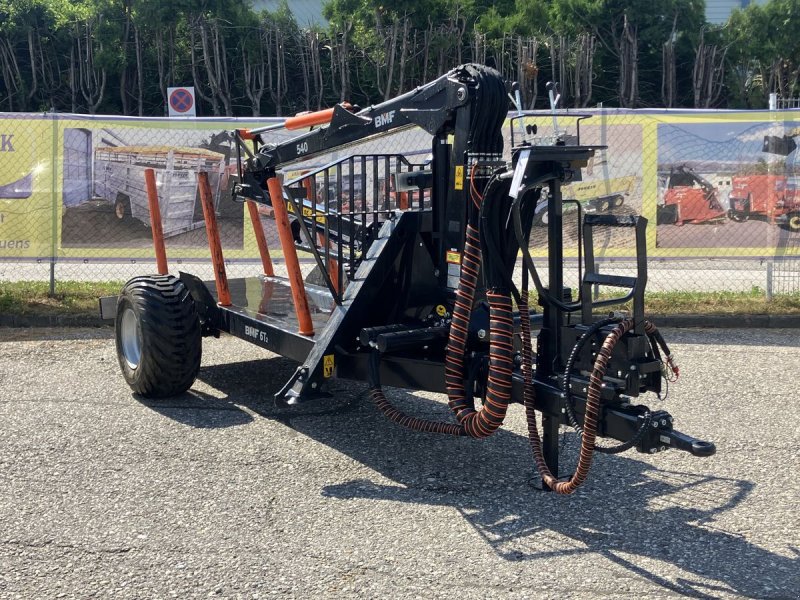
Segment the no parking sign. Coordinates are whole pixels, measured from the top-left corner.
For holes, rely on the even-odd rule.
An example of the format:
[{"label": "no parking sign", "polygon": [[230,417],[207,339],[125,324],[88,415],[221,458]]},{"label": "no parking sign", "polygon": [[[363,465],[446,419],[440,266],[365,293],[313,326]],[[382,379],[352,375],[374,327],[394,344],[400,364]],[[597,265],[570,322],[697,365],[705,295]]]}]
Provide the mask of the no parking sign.
[{"label": "no parking sign", "polygon": [[170,117],[177,117],[196,116],[196,108],[194,87],[171,87],[167,89],[168,108]]}]

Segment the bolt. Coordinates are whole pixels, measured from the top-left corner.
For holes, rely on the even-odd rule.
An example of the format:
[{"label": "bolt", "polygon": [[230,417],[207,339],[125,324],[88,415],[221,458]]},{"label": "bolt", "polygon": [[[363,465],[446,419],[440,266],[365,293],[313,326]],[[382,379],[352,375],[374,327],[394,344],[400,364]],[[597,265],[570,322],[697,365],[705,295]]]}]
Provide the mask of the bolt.
[{"label": "bolt", "polygon": [[636,367],[635,365],[631,365],[630,368],[631,371],[636,371]]},{"label": "bolt", "polygon": [[667,449],[667,447],[665,446],[661,446],[660,449],[660,451],[666,451]]},{"label": "bolt", "polygon": [[649,453],[654,454],[658,451],[657,448],[650,448],[649,451]]},{"label": "bolt", "polygon": [[622,372],[620,369],[617,373],[618,377],[621,378],[622,376]]},{"label": "bolt", "polygon": [[661,421],[661,425],[663,426],[667,426],[667,421],[666,419],[662,419]]},{"label": "bolt", "polygon": [[653,428],[658,428],[659,424],[658,425],[658,421],[653,421],[651,424]]},{"label": "bolt", "polygon": [[312,389],[316,389],[317,387],[317,383],[312,381],[311,386]]},{"label": "bolt", "polygon": [[486,337],[486,331],[483,329],[479,329],[477,333],[479,339],[485,339]]},{"label": "bolt", "polygon": [[466,88],[462,87],[460,87],[457,91],[457,98],[460,102],[461,101],[465,100],[467,96],[467,92]]}]

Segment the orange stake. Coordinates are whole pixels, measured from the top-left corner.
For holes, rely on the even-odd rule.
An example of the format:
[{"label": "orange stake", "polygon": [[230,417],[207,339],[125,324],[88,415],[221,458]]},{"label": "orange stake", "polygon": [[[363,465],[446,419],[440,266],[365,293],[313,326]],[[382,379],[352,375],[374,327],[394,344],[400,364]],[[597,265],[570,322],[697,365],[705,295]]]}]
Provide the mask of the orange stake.
[{"label": "orange stake", "polygon": [[168,274],[168,270],[163,232],[157,187],[153,169],[145,169],[145,180],[150,214],[150,218],[153,242],[156,256],[157,268],[159,274],[164,275]]},{"label": "orange stake", "polygon": [[261,222],[257,207],[255,202],[248,200],[246,203],[248,208],[261,258],[264,274],[273,277],[274,273],[268,246]]},{"label": "orange stake", "polygon": [[267,181],[268,190],[275,216],[277,227],[286,265],[298,322],[300,334],[310,336],[314,335],[314,331],[300,267],[288,217],[288,213],[282,193],[282,186],[277,177],[270,177]]},{"label": "orange stake", "polygon": [[218,304],[222,306],[231,306],[231,300],[227,277],[213,202],[212,195],[207,173],[201,171],[198,175],[198,182],[212,263],[214,270],[218,300]]},{"label": "orange stake", "polygon": [[408,192],[398,192],[398,208],[402,210],[407,210],[409,206],[409,199]]}]

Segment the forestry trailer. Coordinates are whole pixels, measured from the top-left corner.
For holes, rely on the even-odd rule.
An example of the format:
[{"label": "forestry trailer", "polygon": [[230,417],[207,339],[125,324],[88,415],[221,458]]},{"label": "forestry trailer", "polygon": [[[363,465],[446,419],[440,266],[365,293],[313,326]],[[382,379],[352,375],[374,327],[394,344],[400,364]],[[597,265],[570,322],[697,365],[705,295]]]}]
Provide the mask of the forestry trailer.
[{"label": "forestry trailer", "polygon": [[[510,404],[524,404],[533,457],[545,488],[568,495],[586,480],[594,452],[684,450],[696,456],[712,456],[716,446],[676,431],[670,414],[636,402],[641,393],[661,393],[663,380],[678,376],[678,367],[661,333],[643,316],[646,279],[645,219],[637,216],[581,214],[582,276],[577,291],[564,286],[561,183],[573,181],[599,146],[575,144],[519,145],[504,159],[502,127],[508,111],[511,86],[494,69],[472,64],[458,67],[435,80],[384,103],[361,109],[346,104],[285,120],[284,128],[318,127],[276,145],[261,142],[267,128],[240,131],[240,180],[233,192],[257,217],[256,203],[268,204],[274,211],[288,276],[275,277],[259,220],[254,220],[265,274],[228,281],[211,209],[206,214],[215,281],[207,283],[188,273],[164,274],[131,279],[117,298],[101,300],[101,313],[116,318],[117,353],[124,377],[135,392],[148,398],[180,394],[190,388],[200,368],[201,338],[226,332],[298,362],[298,368],[275,397],[278,404],[290,406],[327,397],[331,378],[366,382],[376,407],[397,424],[419,431],[477,438],[488,438],[502,425]],[[406,127],[419,127],[431,136],[432,162],[414,165],[401,154],[353,154],[289,180],[279,181],[280,168]],[[631,228],[636,235],[637,272],[627,277],[596,272],[592,232],[598,226]],[[383,386],[444,393],[453,412],[453,421],[435,421],[406,414],[386,397]],[[546,279],[530,253],[528,240],[538,202],[548,204]],[[560,425],[570,425],[580,432],[581,454],[574,474],[562,478],[558,468]],[[320,286],[303,281],[296,249],[312,254]],[[621,289],[619,298],[591,299],[595,284]],[[633,309],[629,317],[608,316],[608,308],[631,300]],[[615,446],[597,444],[598,437],[618,440]],[[512,277],[521,255],[521,281]]]}]

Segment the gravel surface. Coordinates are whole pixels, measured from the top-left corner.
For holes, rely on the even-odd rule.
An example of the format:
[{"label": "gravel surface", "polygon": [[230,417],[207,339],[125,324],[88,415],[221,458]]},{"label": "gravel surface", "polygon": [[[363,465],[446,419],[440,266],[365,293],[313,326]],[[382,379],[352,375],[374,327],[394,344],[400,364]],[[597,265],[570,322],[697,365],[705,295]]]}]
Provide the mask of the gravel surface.
[{"label": "gravel surface", "polygon": [[[797,331],[665,331],[684,372],[665,403],[682,431],[717,442],[718,455],[703,460],[675,451],[654,455],[597,456],[588,483],[570,498],[536,491],[521,406],[513,406],[507,428],[484,442],[412,433],[387,422],[363,395],[362,384],[339,383],[335,403],[304,407],[299,415],[277,412],[269,399],[294,369],[292,364],[233,338],[205,341],[201,375],[190,392],[179,398],[151,403],[133,396],[120,375],[109,329],[0,329],[0,598],[263,598],[274,597],[487,598],[613,598],[724,597],[797,598],[800,584],[800,502],[797,374],[800,368]],[[390,395],[411,414],[448,417],[442,396],[394,391]],[[576,440],[565,436],[565,466],[575,456]]]}]

